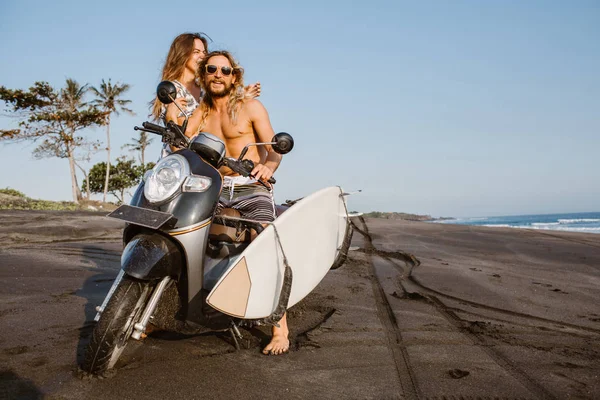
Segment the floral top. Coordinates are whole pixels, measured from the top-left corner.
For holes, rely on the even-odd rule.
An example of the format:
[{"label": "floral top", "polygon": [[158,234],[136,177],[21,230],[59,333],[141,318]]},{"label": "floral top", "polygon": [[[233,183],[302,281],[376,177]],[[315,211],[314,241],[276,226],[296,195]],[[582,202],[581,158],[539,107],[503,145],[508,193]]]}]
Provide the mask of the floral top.
[{"label": "floral top", "polygon": [[[202,97],[202,92],[198,99],[194,98],[194,97],[183,84],[176,80],[171,81],[174,83],[177,89],[177,98],[185,98],[187,103],[185,107],[182,107],[185,113],[179,113],[178,117],[190,116],[193,112],[199,105],[199,103]],[[166,125],[165,116],[166,118],[166,106],[163,104],[161,111],[160,117]]]},{"label": "floral top", "polygon": [[[199,99],[194,98],[194,97],[183,84],[176,80],[171,81],[174,83],[177,89],[177,98],[182,98],[182,97],[186,99],[186,104],[183,108],[184,113],[180,112],[178,117],[190,116],[193,112],[199,105],[199,103],[202,97],[202,92]],[[164,143],[160,158],[162,158],[171,153],[170,145]],[[163,122],[164,125],[166,125],[166,106],[163,104],[161,111],[160,118]]]}]

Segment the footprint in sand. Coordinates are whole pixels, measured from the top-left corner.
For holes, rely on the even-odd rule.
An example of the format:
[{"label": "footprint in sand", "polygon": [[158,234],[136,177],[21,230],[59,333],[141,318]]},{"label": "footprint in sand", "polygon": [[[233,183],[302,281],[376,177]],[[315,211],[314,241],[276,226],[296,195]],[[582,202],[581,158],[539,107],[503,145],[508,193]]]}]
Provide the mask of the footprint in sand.
[{"label": "footprint in sand", "polygon": [[37,357],[34,359],[27,362],[25,363],[29,366],[35,368],[41,367],[47,364],[49,361],[47,357],[41,356],[43,357]]},{"label": "footprint in sand", "polygon": [[17,355],[26,353],[29,351],[29,347],[27,346],[16,346],[18,347],[9,348],[4,350],[4,353],[11,356],[13,355]]},{"label": "footprint in sand", "polygon": [[470,373],[471,372],[459,369],[453,369],[448,371],[448,374],[451,378],[456,379],[460,379],[465,377],[469,375]]}]

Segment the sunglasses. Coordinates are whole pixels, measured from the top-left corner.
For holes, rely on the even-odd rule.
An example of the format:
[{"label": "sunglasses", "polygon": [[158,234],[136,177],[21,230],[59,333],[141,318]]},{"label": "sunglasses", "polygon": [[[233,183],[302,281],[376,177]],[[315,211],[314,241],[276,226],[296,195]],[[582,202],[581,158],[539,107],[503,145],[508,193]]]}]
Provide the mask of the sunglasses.
[{"label": "sunglasses", "polygon": [[[233,72],[233,68],[232,67],[224,66],[220,66],[221,72],[224,76],[228,76]],[[206,65],[205,67],[206,73],[211,74],[213,74],[217,72],[218,68],[216,65]]]}]

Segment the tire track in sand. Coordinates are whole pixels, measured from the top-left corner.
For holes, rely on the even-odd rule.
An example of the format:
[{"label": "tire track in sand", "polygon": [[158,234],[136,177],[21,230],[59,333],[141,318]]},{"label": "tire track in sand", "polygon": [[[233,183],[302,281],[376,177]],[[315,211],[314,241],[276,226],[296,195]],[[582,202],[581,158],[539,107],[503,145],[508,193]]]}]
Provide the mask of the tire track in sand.
[{"label": "tire track in sand", "polygon": [[375,250],[372,244],[368,229],[363,217],[358,217],[363,225],[362,229],[353,224],[357,231],[365,237],[366,255],[368,261],[371,269],[371,282],[374,295],[376,302],[377,312],[379,319],[383,325],[389,348],[392,353],[398,376],[403,392],[405,399],[421,399],[422,395],[419,388],[414,369],[411,365],[409,356],[400,331],[395,315],[391,306],[387,299],[385,292],[378,278],[372,259],[372,255]]},{"label": "tire track in sand", "polygon": [[[422,293],[415,294],[408,291],[403,284],[408,281],[421,287],[427,292],[427,288],[416,282],[411,275],[413,267],[420,265],[420,261],[410,254],[401,252],[388,253],[378,250],[374,247],[364,218],[360,217],[363,229],[357,229],[365,237],[366,247],[365,251],[374,272],[375,268],[372,261],[372,255],[376,254],[385,259],[399,272],[397,279],[403,292],[416,300],[425,301],[434,306],[437,311],[460,333],[468,338],[472,343],[480,348],[497,365],[518,381],[537,398],[553,400],[557,398],[504,356],[486,343],[484,338],[465,328],[465,322],[453,312],[435,296]],[[389,308],[395,325],[395,329],[400,336],[400,331],[381,283],[377,282],[380,292]],[[405,360],[415,388],[418,388],[418,383],[410,366],[405,346],[402,346]],[[406,270],[396,263],[393,259],[406,264]],[[375,274],[375,280],[379,279]]]}]

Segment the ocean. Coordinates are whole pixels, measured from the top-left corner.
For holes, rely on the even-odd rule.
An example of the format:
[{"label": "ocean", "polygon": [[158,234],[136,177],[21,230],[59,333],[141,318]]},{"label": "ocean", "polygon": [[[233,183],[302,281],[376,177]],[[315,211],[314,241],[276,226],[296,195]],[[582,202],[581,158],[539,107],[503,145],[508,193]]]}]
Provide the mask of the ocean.
[{"label": "ocean", "polygon": [[446,220],[434,221],[438,223],[500,227],[522,228],[548,230],[576,232],[593,233],[600,234],[600,212],[589,212],[587,213],[578,213],[556,214],[488,217],[458,218]]}]

